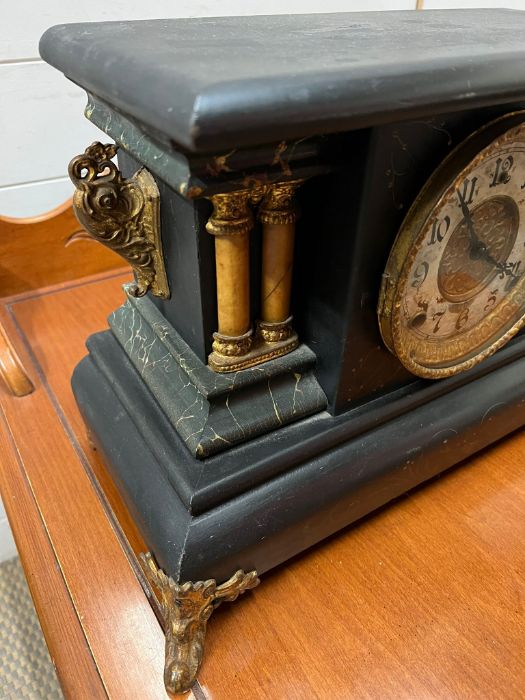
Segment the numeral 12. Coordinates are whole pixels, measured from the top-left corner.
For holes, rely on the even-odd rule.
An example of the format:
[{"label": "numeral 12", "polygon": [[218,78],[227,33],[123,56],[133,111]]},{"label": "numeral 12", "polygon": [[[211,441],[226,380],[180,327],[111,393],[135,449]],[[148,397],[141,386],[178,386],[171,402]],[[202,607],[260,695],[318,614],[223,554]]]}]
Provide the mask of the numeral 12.
[{"label": "numeral 12", "polygon": [[493,187],[499,184],[507,184],[510,180],[510,170],[513,165],[513,157],[510,155],[503,160],[499,157],[496,162],[496,166],[492,182],[490,183],[489,187]]}]

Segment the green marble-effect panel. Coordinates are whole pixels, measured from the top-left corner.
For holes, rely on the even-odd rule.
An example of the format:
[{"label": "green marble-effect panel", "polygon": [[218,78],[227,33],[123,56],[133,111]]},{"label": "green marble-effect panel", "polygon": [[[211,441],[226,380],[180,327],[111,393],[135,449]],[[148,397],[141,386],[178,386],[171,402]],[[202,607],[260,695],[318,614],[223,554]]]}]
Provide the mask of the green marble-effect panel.
[{"label": "green marble-effect panel", "polygon": [[227,152],[204,154],[192,154],[187,152],[163,134],[128,117],[88,92],[88,103],[85,110],[85,116],[109,136],[134,158],[184,198],[192,200],[220,192],[244,188],[254,179],[266,182],[272,182],[296,178],[307,178],[327,172],[332,169],[327,160],[334,160],[338,151],[338,139],[332,139],[330,147],[327,139],[321,136],[304,139],[281,141],[268,145],[257,145],[244,149],[231,149]]},{"label": "green marble-effect panel", "polygon": [[[187,160],[181,153],[168,149],[166,145],[156,142],[142,130],[138,124],[131,121],[126,117],[103,102],[88,94],[88,103],[85,110],[85,116],[148,169],[163,180],[177,192],[183,196],[187,196],[190,185],[191,176]],[[194,186],[201,187],[202,183],[197,182]]]},{"label": "green marble-effect panel", "polygon": [[202,459],[326,408],[326,398],[313,373],[316,357],[305,344],[290,354],[249,369],[227,374],[218,374],[202,363],[148,298],[136,299],[129,295],[126,303],[111,315],[109,321],[111,329],[135,367],[192,454],[197,458]]}]

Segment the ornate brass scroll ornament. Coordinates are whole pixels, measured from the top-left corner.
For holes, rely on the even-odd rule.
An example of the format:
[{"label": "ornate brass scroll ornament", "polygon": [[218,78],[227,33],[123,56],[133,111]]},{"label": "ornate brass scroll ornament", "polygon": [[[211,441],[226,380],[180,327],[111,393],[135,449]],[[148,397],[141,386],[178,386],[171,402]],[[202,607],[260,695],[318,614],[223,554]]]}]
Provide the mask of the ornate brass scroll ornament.
[{"label": "ornate brass scroll ornament", "polygon": [[131,178],[125,179],[111,159],[116,155],[117,145],[95,142],[80,155],[73,158],[69,165],[69,175],[76,188],[73,199],[73,204],[77,218],[91,236],[120,255],[132,266],[136,277],[135,296],[143,296],[149,289],[154,295],[164,298],[169,298],[169,288],[164,266],[160,233],[159,194],[155,181],[144,167]]},{"label": "ornate brass scroll ornament", "polygon": [[226,582],[218,586],[215,580],[189,582],[179,585],[157,567],[150,553],[141,554],[142,565],[150,583],[160,595],[159,602],[164,620],[166,639],[164,681],[166,689],[170,694],[179,694],[188,691],[195,680],[201,663],[207,622],[216,607],[222,602],[232,602],[242,593],[257,586],[260,582],[256,571],[245,573],[240,569]]}]

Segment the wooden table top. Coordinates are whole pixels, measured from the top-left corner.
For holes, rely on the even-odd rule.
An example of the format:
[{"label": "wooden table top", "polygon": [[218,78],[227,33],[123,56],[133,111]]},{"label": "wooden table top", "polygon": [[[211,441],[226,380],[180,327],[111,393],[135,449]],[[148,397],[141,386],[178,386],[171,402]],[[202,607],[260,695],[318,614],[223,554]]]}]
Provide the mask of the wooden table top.
[{"label": "wooden table top", "polygon": [[[523,430],[264,576],[261,585],[232,604],[221,605],[209,622],[204,662],[192,695],[196,698],[230,699],[393,698],[522,698],[525,690],[525,436]],[[123,300],[122,275],[106,274],[0,301],[0,318],[37,388],[33,394],[17,399],[1,387],[0,488],[39,616],[67,698],[166,699],[162,680],[164,637],[136,575],[135,562],[123,542],[123,531],[136,554],[145,546],[95,451],[90,446],[68,382],[74,366],[85,353],[84,342],[89,334],[107,327],[106,316]]]}]

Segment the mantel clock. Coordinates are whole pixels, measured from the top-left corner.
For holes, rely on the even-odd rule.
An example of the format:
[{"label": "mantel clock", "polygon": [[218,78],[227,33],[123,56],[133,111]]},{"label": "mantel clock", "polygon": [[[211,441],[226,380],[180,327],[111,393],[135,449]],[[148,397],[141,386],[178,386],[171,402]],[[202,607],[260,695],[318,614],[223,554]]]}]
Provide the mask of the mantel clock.
[{"label": "mantel clock", "polygon": [[109,318],[109,329],[87,339],[88,356],[77,366],[71,383],[83,417],[149,548],[141,559],[167,632],[165,685],[172,694],[188,689],[198,670],[208,618],[216,606],[256,586],[264,572],[525,424],[525,182],[525,15],[504,9],[186,19],[62,25],[49,29],[41,40],[41,56],[88,92],[86,114],[113,142],[91,144],[69,164],[77,216],[91,236],[120,253],[134,270],[122,304]]}]

